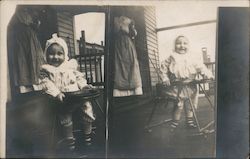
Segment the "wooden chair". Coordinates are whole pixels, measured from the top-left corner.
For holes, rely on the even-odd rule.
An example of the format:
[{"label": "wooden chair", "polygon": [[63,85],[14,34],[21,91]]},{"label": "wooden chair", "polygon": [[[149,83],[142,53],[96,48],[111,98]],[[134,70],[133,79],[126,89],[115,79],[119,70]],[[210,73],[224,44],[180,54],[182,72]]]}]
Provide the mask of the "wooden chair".
[{"label": "wooden chair", "polygon": [[[159,122],[153,125],[150,125],[152,119],[156,109],[158,106],[160,102],[165,101],[167,105],[168,103],[168,102],[172,101],[174,102],[178,99],[168,96],[164,95],[163,90],[167,87],[161,84],[157,84],[156,86],[156,90],[157,94],[156,94],[154,107],[153,107],[147,123],[145,129],[149,132],[151,132],[153,127],[159,126],[165,123],[172,121],[172,119],[167,119]],[[190,103],[196,124],[197,124],[197,127],[198,133],[193,134],[190,136],[197,136],[202,135],[207,138],[207,134],[213,133],[214,131],[214,129],[208,129],[210,126],[214,124],[214,120],[213,120],[208,123],[203,127],[202,128],[200,124],[198,118],[196,114],[196,111],[192,102],[190,98],[190,96],[187,89],[187,85],[191,83],[190,82],[186,83],[186,82],[179,81],[175,83],[172,84],[180,86],[180,89],[185,90],[188,95],[188,99]],[[214,106],[205,90],[202,86],[202,84],[207,83],[213,83],[215,82],[211,80],[201,79],[203,80],[194,81],[190,81],[193,83],[198,85],[200,90],[205,94],[205,98],[207,99],[212,110],[213,112],[214,110]]]},{"label": "wooden chair", "polygon": [[177,99],[169,96],[164,95],[163,90],[166,89],[167,86],[163,85],[162,83],[158,83],[157,85],[156,83],[156,94],[153,100],[154,104],[153,108],[152,109],[146,124],[145,129],[149,132],[153,131],[152,130],[151,128],[162,125],[163,124],[167,123],[173,120],[171,119],[166,119],[162,121],[160,121],[154,124],[150,124],[154,116],[157,109],[161,104],[162,103],[164,102],[165,104],[169,104],[169,102],[176,102]]}]

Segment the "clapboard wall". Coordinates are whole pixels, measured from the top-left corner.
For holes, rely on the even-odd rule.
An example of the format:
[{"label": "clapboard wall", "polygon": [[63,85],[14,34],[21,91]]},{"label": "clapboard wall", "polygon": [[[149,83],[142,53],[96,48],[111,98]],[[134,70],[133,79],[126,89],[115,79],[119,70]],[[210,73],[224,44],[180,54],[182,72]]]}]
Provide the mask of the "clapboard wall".
[{"label": "clapboard wall", "polygon": [[60,11],[62,12],[57,12],[57,21],[58,33],[60,37],[64,38],[68,46],[69,50],[69,56],[71,57],[75,55],[74,38],[74,24],[73,26],[74,15],[69,12],[64,12]]},{"label": "clapboard wall", "polygon": [[144,7],[145,29],[146,27],[146,41],[147,51],[149,59],[149,67],[150,71],[151,85],[154,86],[159,82],[159,78],[157,72],[157,68],[159,68],[159,60],[158,45],[157,34],[155,28],[156,30],[156,20],[155,11],[155,7]]},{"label": "clapboard wall", "polygon": [[137,35],[135,39],[135,46],[137,51],[138,59],[140,67],[141,76],[142,80],[142,84],[144,95],[151,95],[152,90],[151,87],[151,81],[149,69],[149,63],[147,45],[146,32],[146,28],[144,14],[144,8],[142,7],[128,7],[127,12],[128,12],[128,16],[134,20],[135,22],[135,26],[137,31]]}]

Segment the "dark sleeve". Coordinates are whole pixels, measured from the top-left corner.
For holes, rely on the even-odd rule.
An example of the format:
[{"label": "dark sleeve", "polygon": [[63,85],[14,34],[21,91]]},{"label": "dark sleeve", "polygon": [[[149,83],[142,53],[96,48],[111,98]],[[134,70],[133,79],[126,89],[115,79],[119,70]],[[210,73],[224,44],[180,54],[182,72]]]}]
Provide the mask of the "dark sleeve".
[{"label": "dark sleeve", "polygon": [[41,63],[42,65],[44,61],[43,52],[39,41],[37,38],[36,34],[30,27],[20,23],[17,23],[10,27],[8,31],[8,55],[9,63],[11,78],[14,82],[13,84],[16,86],[23,85],[37,84],[38,82],[39,75]]},{"label": "dark sleeve", "polygon": [[14,85],[19,85],[20,83],[18,82],[27,80],[29,79],[25,79],[23,78],[27,77],[28,71],[27,65],[25,65],[27,57],[27,55],[30,51],[30,46],[28,45],[30,40],[29,37],[28,32],[25,27],[24,27],[21,25],[13,24],[13,26],[9,26],[8,31],[8,37],[7,41],[8,49],[8,58],[10,74],[11,79],[13,79]]}]

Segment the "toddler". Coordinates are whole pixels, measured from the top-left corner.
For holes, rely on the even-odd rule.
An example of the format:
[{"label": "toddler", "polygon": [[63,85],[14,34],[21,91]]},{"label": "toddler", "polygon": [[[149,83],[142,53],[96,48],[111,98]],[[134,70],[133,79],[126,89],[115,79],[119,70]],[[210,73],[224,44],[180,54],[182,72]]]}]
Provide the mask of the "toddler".
[{"label": "toddler", "polygon": [[[59,108],[58,112],[58,116],[62,130],[62,139],[57,142],[59,149],[64,148],[71,151],[75,148],[74,144],[75,144],[73,135],[72,114],[74,110],[72,105],[67,105],[63,102],[65,97],[64,92],[72,92],[80,90],[87,88],[91,88],[91,86],[87,85],[87,82],[84,78],[83,74],[77,70],[78,66],[77,61],[74,59],[69,60],[67,54],[68,56],[68,50],[67,45],[63,39],[56,36],[56,34],[53,34],[51,39],[47,40],[45,50],[46,60],[47,64],[42,65],[41,70],[41,75],[40,82],[43,89],[48,95],[50,95],[62,103]],[[84,131],[85,145],[91,145],[91,139],[92,123],[95,119],[93,112],[91,103],[89,101],[85,101],[82,106],[76,108],[82,113],[81,121],[80,121],[83,125]]]},{"label": "toddler", "polygon": [[160,70],[160,76],[164,84],[168,86],[163,92],[166,96],[173,97],[178,100],[174,103],[173,118],[171,125],[172,130],[178,126],[183,108],[185,109],[186,121],[187,127],[192,128],[196,128],[197,126],[193,119],[193,114],[190,103],[188,99],[189,96],[195,108],[197,108],[198,100],[198,93],[199,95],[198,85],[190,83],[185,85],[185,89],[183,83],[179,85],[173,85],[173,82],[180,81],[188,81],[190,82],[194,80],[199,76],[196,75],[203,75],[204,78],[213,78],[212,74],[206,67],[202,62],[202,60],[195,60],[190,56],[189,51],[189,43],[188,39],[184,36],[178,36],[175,41],[175,47],[173,52],[166,60],[162,62]]}]

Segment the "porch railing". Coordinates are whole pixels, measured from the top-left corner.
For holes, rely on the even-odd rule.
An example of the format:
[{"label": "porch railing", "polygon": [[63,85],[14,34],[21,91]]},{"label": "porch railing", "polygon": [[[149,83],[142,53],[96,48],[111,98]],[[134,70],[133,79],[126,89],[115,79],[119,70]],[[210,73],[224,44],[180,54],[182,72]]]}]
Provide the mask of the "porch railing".
[{"label": "porch railing", "polygon": [[[209,93],[213,93],[215,88],[215,84],[214,83],[211,83],[207,84],[202,84],[203,89]],[[215,62],[207,62],[205,63],[204,63],[207,67],[212,73],[215,77]],[[201,88],[198,88],[200,89],[200,93],[201,91],[202,93]]]},{"label": "porch railing", "polygon": [[98,86],[99,88],[103,88],[104,86],[104,47],[102,43],[102,45],[86,43],[85,38],[85,32],[86,31],[82,30],[80,40],[77,41],[78,45],[79,52],[79,55],[77,55],[73,58],[77,59],[80,67],[80,71],[84,73],[87,80],[87,83],[92,85],[94,86]]},{"label": "porch railing", "polygon": [[207,63],[203,63],[207,66],[208,69],[212,71],[213,75],[215,75],[215,62],[205,62]]},{"label": "porch railing", "polygon": [[81,55],[77,55],[73,58],[77,59],[80,67],[80,71],[84,73],[85,75],[86,80],[87,78],[87,83],[92,85],[95,86],[104,86],[104,69],[103,67],[104,53],[88,53]]}]

